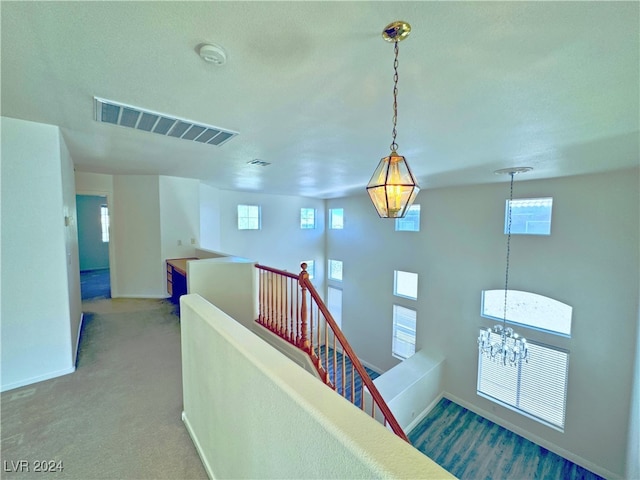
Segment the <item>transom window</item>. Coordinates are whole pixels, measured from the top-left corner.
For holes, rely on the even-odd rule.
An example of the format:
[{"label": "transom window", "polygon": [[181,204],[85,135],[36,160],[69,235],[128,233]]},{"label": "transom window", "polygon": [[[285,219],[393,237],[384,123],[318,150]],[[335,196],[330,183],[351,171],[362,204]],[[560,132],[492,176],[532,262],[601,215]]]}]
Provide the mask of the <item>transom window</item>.
[{"label": "transom window", "polygon": [[[524,291],[508,290],[507,295],[508,302],[506,316],[507,323],[516,324],[567,336],[571,336],[572,307],[568,305],[548,297]],[[481,316],[502,321],[504,316],[504,289],[500,290],[486,290],[482,292],[482,303]]]},{"label": "transom window", "polygon": [[414,273],[396,270],[394,272],[394,295],[411,299],[417,300],[418,278],[418,274]]},{"label": "transom window", "polygon": [[397,305],[393,305],[393,322],[392,353],[393,356],[402,360],[409,358],[415,353],[416,329],[416,311]]},{"label": "transom window", "polygon": [[[511,234],[517,234],[540,235],[550,235],[553,197],[541,198],[515,199],[511,200]],[[505,235],[508,230],[508,214],[510,201],[507,199],[505,211]]]},{"label": "transom window", "polygon": [[315,216],[315,209],[311,208],[301,208],[300,223],[300,229],[316,229]]},{"label": "transom window", "polygon": [[395,223],[395,231],[411,231],[416,232],[420,231],[420,204],[412,204],[409,208],[404,218],[396,218]]},{"label": "transom window", "polygon": [[344,210],[341,208],[329,209],[329,229],[343,229],[344,225]]},{"label": "transom window", "polygon": [[254,205],[237,205],[238,223],[238,229],[242,230],[245,229],[256,229],[256,230],[261,228],[261,211],[260,206]]},{"label": "transom window", "polygon": [[328,278],[331,280],[342,281],[343,277],[343,262],[338,260],[328,259]]}]

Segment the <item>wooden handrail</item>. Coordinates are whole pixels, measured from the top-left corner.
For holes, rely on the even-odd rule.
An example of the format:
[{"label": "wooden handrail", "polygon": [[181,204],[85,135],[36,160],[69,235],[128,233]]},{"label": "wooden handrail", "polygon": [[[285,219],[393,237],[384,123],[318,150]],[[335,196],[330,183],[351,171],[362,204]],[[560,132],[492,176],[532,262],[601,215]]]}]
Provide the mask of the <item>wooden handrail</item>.
[{"label": "wooden handrail", "polygon": [[[397,435],[409,443],[408,439],[364,367],[315,288],[309,280],[306,270],[307,264],[302,262],[300,274],[296,275],[286,271],[260,265],[255,265],[258,269],[276,276],[265,281],[260,280],[260,302],[258,322],[290,343],[308,354],[324,382],[336,390],[339,386],[332,383],[329,377],[329,328],[333,335],[333,360],[334,382],[339,378],[336,372],[338,356],[336,348],[336,340],[342,350],[342,394],[346,397],[345,367],[345,356],[349,359],[353,367],[360,377],[363,385],[360,391],[361,400],[359,407],[365,411],[364,398],[364,387],[368,390],[372,399],[372,406],[371,416],[376,418],[376,407],[384,419],[384,425],[388,427]],[[313,314],[314,309],[307,305],[306,294],[307,290],[317,310],[316,329],[318,351],[314,351]],[[320,313],[325,320],[324,339],[320,339]],[[355,377],[352,372],[351,391],[351,401],[355,403]],[[322,365],[320,349],[322,344],[325,349],[324,353],[326,366]],[[282,308],[282,297],[288,297],[289,312],[286,305]],[[295,300],[292,293],[294,283],[297,284]],[[283,280],[287,283],[273,287],[274,283]],[[274,294],[273,289],[281,289]],[[283,277],[279,281],[277,276]],[[295,302],[295,316],[293,313]]]}]

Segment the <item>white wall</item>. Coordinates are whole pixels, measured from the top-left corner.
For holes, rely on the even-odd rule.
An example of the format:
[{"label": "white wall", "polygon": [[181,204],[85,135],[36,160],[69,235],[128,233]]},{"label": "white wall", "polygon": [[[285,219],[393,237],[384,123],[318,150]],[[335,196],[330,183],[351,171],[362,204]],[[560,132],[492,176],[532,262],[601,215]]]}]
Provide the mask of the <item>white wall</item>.
[{"label": "white wall", "polygon": [[200,182],[199,188],[200,194],[200,247],[217,251],[221,250],[220,243],[220,190]]},{"label": "white wall", "polygon": [[607,476],[624,476],[638,312],[639,218],[638,170],[531,182],[518,178],[515,187],[516,197],[554,196],[552,235],[548,237],[513,236],[509,287],[549,296],[574,307],[572,338],[564,343],[571,352],[565,433],[561,433],[476,396],[477,354],[476,340],[479,326],[492,324],[479,317],[481,289],[502,287],[504,280],[504,203],[508,195],[508,181],[493,185],[421,191],[416,202],[421,204],[421,233],[395,232],[393,221],[378,218],[366,195],[327,201],[327,208],[345,207],[345,230],[327,230],[327,257],[344,261],[343,329],[358,354],[367,362],[387,370],[397,362],[391,355],[393,269],[419,272],[417,347],[446,358],[444,385],[447,392],[470,408],[526,433],[530,438],[543,441],[572,460]]},{"label": "white wall", "polygon": [[200,229],[200,215],[199,184],[198,180],[175,177],[159,176],[159,197],[161,256],[162,261],[168,258],[186,258],[195,256],[195,248],[199,245]]},{"label": "white wall", "polygon": [[124,175],[115,175],[113,179],[113,222],[111,236],[115,253],[112,263],[116,272],[116,280],[112,285],[112,297],[162,298],[167,296],[165,267],[161,252],[161,238],[159,180],[158,176]]},{"label": "white wall", "polygon": [[[293,196],[271,195],[220,190],[220,229],[221,241],[220,250],[231,254],[253,259],[262,264],[296,273],[300,272],[300,262],[307,260],[315,260],[317,280],[313,284],[322,292],[323,286],[320,281],[324,276],[324,204],[322,200]],[[237,230],[237,204],[261,205],[262,225],[261,230]],[[316,208],[317,229],[300,229],[300,208]]]},{"label": "white wall", "polygon": [[73,227],[65,229],[65,214],[75,223],[75,212],[73,200],[73,175],[68,154],[62,144],[58,127],[2,117],[0,127],[2,131],[1,148],[2,163],[1,196],[2,247],[1,256],[2,271],[1,338],[1,390],[6,390],[72,372],[74,368],[72,333],[79,323],[79,281],[69,269],[77,267],[77,247],[71,238]]},{"label": "white wall", "polygon": [[212,305],[196,294],[181,297],[181,330],[183,373],[184,420],[211,478],[444,478],[454,478],[435,463],[366,415],[287,358]]},{"label": "white wall", "polygon": [[60,146],[63,216],[69,219],[64,229],[65,241],[67,282],[70,313],[70,328],[72,351],[72,361],[75,366],[79,339],[82,315],[80,281],[79,253],[77,219],[74,167],[72,159],[62,136],[60,134]]},{"label": "white wall", "polygon": [[640,307],[638,313],[638,330],[636,336],[635,362],[632,386],[631,405],[629,420],[629,436],[627,450],[627,455],[626,478],[631,479],[640,478]]},{"label": "white wall", "polygon": [[108,196],[113,193],[113,175],[82,172],[75,172],[76,192],[79,194],[90,194]]}]

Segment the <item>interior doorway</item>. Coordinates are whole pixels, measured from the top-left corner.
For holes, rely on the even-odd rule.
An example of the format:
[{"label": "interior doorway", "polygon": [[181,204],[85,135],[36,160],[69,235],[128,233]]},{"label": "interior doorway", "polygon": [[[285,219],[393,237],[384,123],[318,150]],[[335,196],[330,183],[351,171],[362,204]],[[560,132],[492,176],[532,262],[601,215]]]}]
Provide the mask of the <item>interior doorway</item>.
[{"label": "interior doorway", "polygon": [[110,234],[109,223],[109,214],[107,197],[98,195],[76,195],[79,258],[81,283],[81,295],[83,300],[95,298],[111,298],[109,251]]}]

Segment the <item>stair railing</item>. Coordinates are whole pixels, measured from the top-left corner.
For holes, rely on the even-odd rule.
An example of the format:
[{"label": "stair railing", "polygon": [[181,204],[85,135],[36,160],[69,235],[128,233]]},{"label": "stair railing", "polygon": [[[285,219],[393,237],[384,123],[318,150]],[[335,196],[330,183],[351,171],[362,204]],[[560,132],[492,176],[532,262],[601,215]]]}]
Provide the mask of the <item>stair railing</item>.
[{"label": "stair railing", "polygon": [[[285,271],[256,264],[259,274],[258,310],[259,314],[257,322],[284,340],[308,354],[321,379],[329,386],[366,413],[379,420],[401,438],[408,442],[405,434],[359,359],[348,342],[309,278],[306,263],[301,263],[302,271],[298,275]],[[371,402],[365,400],[365,390],[370,394]]]}]

